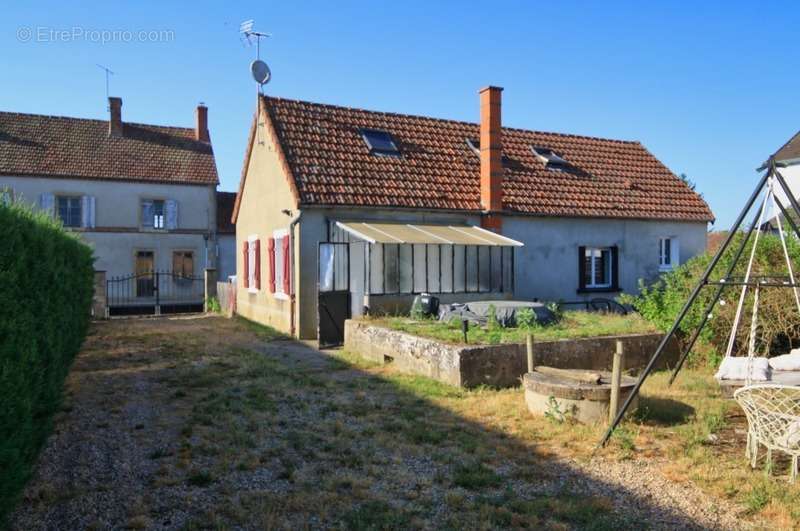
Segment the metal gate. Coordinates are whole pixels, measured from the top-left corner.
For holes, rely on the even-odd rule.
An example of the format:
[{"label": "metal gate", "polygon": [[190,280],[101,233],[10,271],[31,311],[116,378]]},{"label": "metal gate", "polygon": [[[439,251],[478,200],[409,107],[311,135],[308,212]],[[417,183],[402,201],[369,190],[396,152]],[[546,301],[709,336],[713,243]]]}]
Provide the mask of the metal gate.
[{"label": "metal gate", "polygon": [[328,243],[320,242],[318,250],[318,339],[320,348],[324,348],[342,345],[344,341],[344,322],[351,316],[350,295],[350,276],[349,243]]},{"label": "metal gate", "polygon": [[205,294],[204,277],[188,276],[170,271],[153,270],[108,279],[106,289],[107,301],[110,315],[158,315],[166,313],[202,312]]}]

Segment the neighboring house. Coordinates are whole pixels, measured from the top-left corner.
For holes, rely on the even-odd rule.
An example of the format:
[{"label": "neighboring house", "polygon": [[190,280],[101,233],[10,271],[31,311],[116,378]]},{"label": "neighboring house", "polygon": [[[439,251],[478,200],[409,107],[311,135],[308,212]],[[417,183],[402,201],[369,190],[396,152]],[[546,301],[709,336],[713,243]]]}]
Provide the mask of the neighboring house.
[{"label": "neighboring house", "polygon": [[[800,202],[800,132],[798,132],[774,154],[775,161],[781,163],[778,170],[786,181],[796,199]],[[770,219],[763,224],[762,228],[776,234],[778,230],[778,220],[779,216],[785,233],[794,234],[791,225],[787,224],[785,217],[779,210],[769,213]],[[776,182],[775,186],[776,196],[796,224],[799,218],[792,212],[792,207],[780,184]]]},{"label": "neighboring house", "polygon": [[236,276],[236,231],[234,223],[232,221],[232,215],[236,197],[236,192],[220,192],[216,192],[217,210],[217,269],[219,280],[226,281],[232,276]]},{"label": "neighboring house", "polygon": [[355,109],[262,96],[253,123],[233,218],[236,224],[238,257],[237,312],[303,338],[341,334],[342,318],[361,313],[365,306],[372,312],[407,310],[416,292],[435,292],[444,302],[504,298],[576,301],[636,291],[639,279],[650,280],[705,249],[707,225],[714,217],[706,203],[639,143],[501,127],[501,88],[489,87],[480,91],[480,124]]},{"label": "neighboring house", "polygon": [[[96,258],[95,268],[106,272],[108,278],[156,270],[167,271],[183,278],[202,275],[204,267],[215,266],[214,246],[216,227],[215,189],[219,181],[207,125],[207,108],[201,104],[196,110],[195,128],[169,127],[122,122],[122,99],[113,97],[109,101],[110,121],[5,112],[0,112],[0,188],[17,199],[28,202],[60,218],[65,226],[76,232],[93,247]],[[154,282],[140,279],[129,295],[146,298],[154,295]]]}]

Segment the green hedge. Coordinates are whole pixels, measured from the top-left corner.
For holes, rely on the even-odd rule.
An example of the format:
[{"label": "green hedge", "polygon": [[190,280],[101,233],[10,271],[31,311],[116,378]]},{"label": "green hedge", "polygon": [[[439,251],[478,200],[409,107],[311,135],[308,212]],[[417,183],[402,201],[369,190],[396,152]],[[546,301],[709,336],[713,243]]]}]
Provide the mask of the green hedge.
[{"label": "green hedge", "polygon": [[[651,286],[643,286],[638,296],[621,298],[622,302],[632,303],[641,314],[665,332],[672,324],[713,257],[711,253],[702,253],[670,272],[661,276],[660,280]],[[786,353],[789,349],[800,345],[800,319],[792,290],[781,288],[764,288],[760,294],[756,348],[760,355],[773,355]],[[716,365],[726,347],[740,293],[742,287],[727,287],[721,298],[724,304],[717,304],[701,336],[702,341],[714,347],[707,354],[712,365]],[[755,256],[752,275],[773,276],[788,276],[788,271],[780,238],[772,234],[761,234]],[[686,335],[691,334],[701,322],[704,311],[716,290],[710,286],[704,288],[682,323],[681,330]],[[753,290],[749,289],[745,299],[743,315],[737,333],[734,353],[744,355],[747,349],[753,304]],[[740,232],[734,236],[732,244],[723,255],[712,276],[712,280],[719,280],[729,267],[744,235]],[[795,276],[800,275],[800,241],[789,235],[786,239],[787,249]],[[752,248],[753,234],[732,276],[744,277]]]},{"label": "green hedge", "polygon": [[64,379],[87,331],[93,292],[93,258],[91,249],[50,217],[37,213],[18,203],[7,205],[0,202],[0,529],[28,477],[37,455],[49,432],[52,415],[59,405]]}]

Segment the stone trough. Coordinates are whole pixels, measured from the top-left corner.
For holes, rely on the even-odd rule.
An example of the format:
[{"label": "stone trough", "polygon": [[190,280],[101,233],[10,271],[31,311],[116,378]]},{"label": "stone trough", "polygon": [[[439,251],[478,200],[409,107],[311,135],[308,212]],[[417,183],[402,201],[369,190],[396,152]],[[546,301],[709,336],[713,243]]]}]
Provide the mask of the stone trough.
[{"label": "stone trough", "polygon": [[[600,383],[590,383],[556,375],[535,371],[524,374],[523,383],[526,404],[531,413],[538,416],[553,415],[558,417],[573,418],[582,423],[589,424],[608,420],[611,391],[611,373],[606,371],[597,371],[601,378]],[[624,403],[636,383],[636,379],[623,375],[621,379],[619,404]],[[631,405],[630,411],[636,409],[638,396]]]},{"label": "stone trough", "polygon": [[[345,349],[377,363],[392,363],[400,370],[429,377],[455,386],[472,387],[483,385],[494,387],[519,387],[521,378],[528,370],[525,344],[477,345],[451,344],[375,325],[367,320],[348,320],[345,324]],[[617,340],[622,341],[625,352],[625,372],[636,374],[646,365],[662,338],[662,334],[633,334],[627,335],[537,342],[535,346],[536,363],[556,368],[610,371]],[[672,366],[678,358],[678,343],[673,340],[668,345],[656,369]]]}]

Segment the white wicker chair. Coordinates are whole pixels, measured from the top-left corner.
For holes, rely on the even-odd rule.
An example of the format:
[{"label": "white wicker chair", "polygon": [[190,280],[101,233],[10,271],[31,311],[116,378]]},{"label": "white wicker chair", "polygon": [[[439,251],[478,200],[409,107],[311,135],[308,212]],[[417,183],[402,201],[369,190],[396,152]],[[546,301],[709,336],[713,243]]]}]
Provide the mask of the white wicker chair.
[{"label": "white wicker chair", "polygon": [[755,384],[738,389],[734,394],[734,398],[744,411],[748,421],[748,430],[746,454],[750,460],[751,467],[755,468],[757,462],[759,445],[763,445],[767,451],[767,466],[771,464],[773,450],[784,452],[792,457],[790,476],[790,481],[794,482],[798,474],[798,458],[800,454],[800,387],[771,384]]}]

